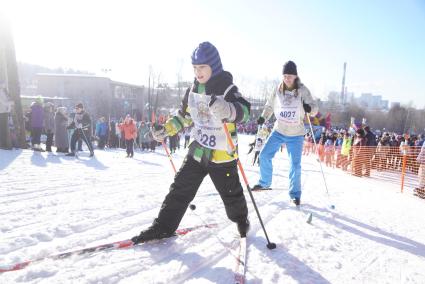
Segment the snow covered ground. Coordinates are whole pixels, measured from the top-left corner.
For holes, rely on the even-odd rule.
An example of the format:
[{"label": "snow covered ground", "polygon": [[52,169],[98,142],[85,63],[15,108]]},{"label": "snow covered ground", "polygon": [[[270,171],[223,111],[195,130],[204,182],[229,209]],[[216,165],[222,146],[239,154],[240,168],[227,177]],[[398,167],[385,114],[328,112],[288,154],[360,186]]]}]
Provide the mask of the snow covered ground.
[{"label": "snow covered ground", "polygon": [[[278,247],[274,250],[267,250],[264,236],[248,194],[250,217],[252,228],[248,236],[247,269],[247,283],[425,283],[425,232],[424,228],[425,202],[412,196],[410,192],[400,194],[399,185],[370,178],[356,178],[334,169],[324,168],[329,188],[330,200],[326,194],[318,162],[312,157],[303,157],[303,212],[298,211],[289,203],[287,191],[288,162],[286,153],[278,152],[274,160],[275,170],[272,191],[253,193],[270,238]],[[130,238],[149,225],[156,215],[173,179],[172,167],[161,149],[155,153],[143,153],[136,151],[134,159],[126,159],[124,150],[95,151],[95,159],[89,159],[87,151],[77,159],[54,154],[34,152],[28,150],[0,151],[0,266],[104,243]],[[235,225],[226,218],[223,205],[211,182],[207,176],[193,203],[197,205],[195,212],[188,210],[180,227],[199,225],[203,223],[220,223],[217,229],[200,229],[185,236],[127,249],[100,252],[61,260],[48,260],[33,264],[22,270],[0,274],[0,283],[232,283],[234,258],[226,247],[233,243],[236,232]],[[240,135],[240,155],[251,185],[256,184],[259,168],[251,165],[252,156],[246,156],[252,137]],[[176,166],[180,166],[186,152],[182,149],[172,156]],[[311,226],[305,222],[308,211],[314,213]],[[336,210],[328,210],[330,204],[335,204]]]}]

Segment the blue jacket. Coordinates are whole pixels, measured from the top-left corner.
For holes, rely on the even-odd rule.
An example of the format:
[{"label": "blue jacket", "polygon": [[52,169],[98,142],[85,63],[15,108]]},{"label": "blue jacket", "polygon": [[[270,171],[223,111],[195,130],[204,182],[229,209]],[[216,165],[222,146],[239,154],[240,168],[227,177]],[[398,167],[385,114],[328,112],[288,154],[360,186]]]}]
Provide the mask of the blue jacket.
[{"label": "blue jacket", "polygon": [[96,136],[107,136],[108,132],[108,126],[106,122],[98,122],[96,125]]}]

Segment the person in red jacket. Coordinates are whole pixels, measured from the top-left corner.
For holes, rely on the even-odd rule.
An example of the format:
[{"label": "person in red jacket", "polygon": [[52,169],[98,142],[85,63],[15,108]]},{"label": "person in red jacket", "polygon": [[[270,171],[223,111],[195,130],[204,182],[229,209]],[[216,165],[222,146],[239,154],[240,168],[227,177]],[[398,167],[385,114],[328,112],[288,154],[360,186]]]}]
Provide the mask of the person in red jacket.
[{"label": "person in red jacket", "polygon": [[134,121],[130,116],[131,115],[127,115],[123,123],[119,124],[119,129],[124,132],[124,136],[126,143],[126,148],[127,156],[125,157],[130,157],[131,159],[134,155],[134,148],[133,150],[134,141],[137,137],[137,129],[136,125]]}]

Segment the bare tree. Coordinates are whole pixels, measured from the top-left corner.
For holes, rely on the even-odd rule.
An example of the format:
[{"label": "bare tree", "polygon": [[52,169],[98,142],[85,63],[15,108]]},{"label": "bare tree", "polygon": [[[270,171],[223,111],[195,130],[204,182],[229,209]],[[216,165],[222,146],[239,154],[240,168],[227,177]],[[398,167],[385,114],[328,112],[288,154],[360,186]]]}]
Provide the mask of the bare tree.
[{"label": "bare tree", "polygon": [[8,23],[2,18],[0,18],[0,42],[1,44],[0,49],[0,53],[4,54],[4,58],[3,62],[0,62],[0,68],[3,68],[4,72],[6,75],[6,84],[8,92],[14,102],[14,106],[12,114],[13,121],[16,128],[17,139],[19,144],[21,148],[27,148],[23,113],[21,100],[20,93],[20,89],[17,65],[16,59],[15,50],[13,39]]},{"label": "bare tree", "polygon": [[155,103],[154,107],[153,112],[155,115],[156,118],[158,106],[158,100],[160,85],[161,85],[160,81],[161,77],[161,73],[159,73],[157,79],[157,84],[156,88],[154,86],[154,90],[156,89],[156,94]]},{"label": "bare tree", "polygon": [[[154,76],[153,69],[151,65],[149,65],[149,69],[148,86],[148,109],[147,120],[149,121],[151,120],[152,112],[152,100],[151,81],[151,77],[153,80]],[[154,87],[154,82],[152,84]]]},{"label": "bare tree", "polygon": [[379,110],[376,110],[372,111],[367,111],[365,115],[365,116],[367,119],[368,123],[372,128],[377,129],[384,129],[384,128],[388,129],[387,123],[388,117],[388,113],[384,111]]},{"label": "bare tree", "polygon": [[180,59],[178,71],[176,75],[177,75],[177,82],[178,96],[179,100],[181,100],[182,90],[182,73],[183,63],[183,59]]},{"label": "bare tree", "polygon": [[395,106],[389,110],[387,118],[387,128],[392,131],[394,131],[398,133],[402,133],[404,130],[406,122],[407,115],[407,111],[404,107],[400,106]]}]

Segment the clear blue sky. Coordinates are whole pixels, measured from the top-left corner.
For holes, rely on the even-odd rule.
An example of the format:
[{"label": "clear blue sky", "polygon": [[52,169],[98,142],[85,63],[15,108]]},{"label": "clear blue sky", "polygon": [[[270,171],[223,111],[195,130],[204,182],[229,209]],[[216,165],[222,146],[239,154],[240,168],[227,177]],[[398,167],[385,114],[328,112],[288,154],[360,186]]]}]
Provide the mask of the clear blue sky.
[{"label": "clear blue sky", "polygon": [[343,62],[348,63],[346,83],[349,92],[354,92],[358,96],[362,92],[372,92],[392,101],[409,102],[420,108],[425,106],[425,84],[421,84],[425,77],[425,0],[387,1],[322,1],[307,0],[255,1],[198,1],[194,0],[182,1],[47,1],[10,1],[6,10],[13,27],[18,60],[53,67],[61,66],[98,72],[102,68],[110,68],[114,71],[107,75],[123,81],[147,85],[147,74],[150,64],[163,81],[176,82],[176,72],[181,68],[185,80],[191,80],[190,54],[199,42],[207,40],[216,45],[221,55],[224,67],[233,73],[235,80],[251,94],[255,92],[249,85],[265,79],[281,78],[282,63],[290,59],[297,63],[300,77],[316,97],[325,99],[330,90],[340,91]]}]

